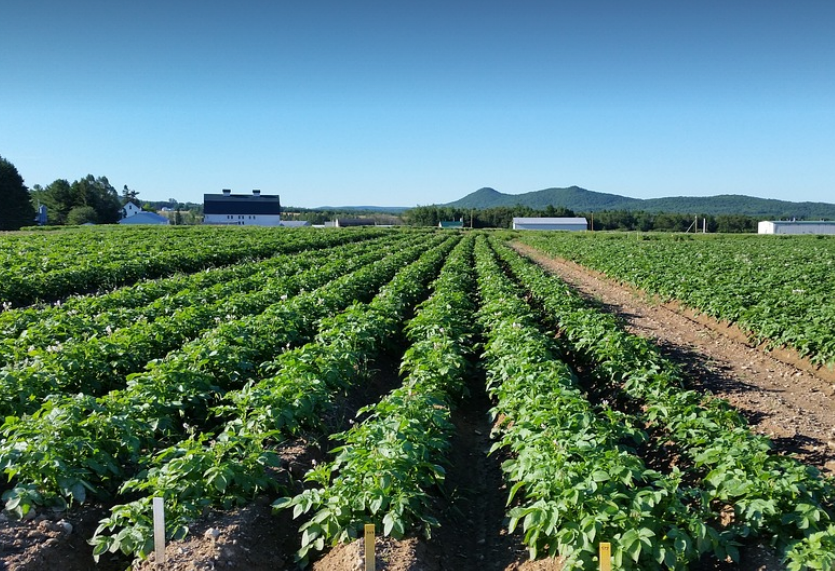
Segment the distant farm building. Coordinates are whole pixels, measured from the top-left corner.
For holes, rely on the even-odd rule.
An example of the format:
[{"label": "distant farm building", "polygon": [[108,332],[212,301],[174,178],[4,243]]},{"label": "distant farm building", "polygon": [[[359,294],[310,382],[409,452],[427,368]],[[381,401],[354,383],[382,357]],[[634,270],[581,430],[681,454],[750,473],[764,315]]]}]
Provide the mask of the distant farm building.
[{"label": "distant farm building", "polygon": [[587,219],[581,217],[571,218],[539,217],[513,217],[513,230],[552,230],[575,231],[586,231],[588,227]]},{"label": "distant farm building", "polygon": [[142,211],[131,215],[118,221],[119,224],[126,225],[166,225],[170,224],[170,220],[168,218],[152,212]]},{"label": "distant farm building", "polygon": [[437,227],[444,229],[463,229],[463,221],[440,221]]},{"label": "distant farm building", "polygon": [[44,205],[40,205],[37,210],[37,214],[34,220],[37,225],[42,226],[46,225],[48,220],[47,211],[47,207]]},{"label": "distant farm building", "polygon": [[142,208],[132,202],[128,201],[122,208],[121,213],[121,219],[125,219],[133,216],[143,212]]},{"label": "distant farm building", "polygon": [[129,200],[122,208],[121,213],[121,217],[118,223],[128,225],[166,225],[170,224],[170,219],[155,213],[142,210],[138,205]]},{"label": "distant farm building", "polygon": [[224,189],[221,194],[204,194],[204,224],[229,225],[281,226],[281,210],[280,199],[278,195],[262,195],[259,190],[253,190],[251,194],[232,194],[230,190]]},{"label": "distant farm building", "polygon": [[797,235],[820,234],[835,234],[835,221],[760,221],[758,224],[758,234],[765,234]]},{"label": "distant farm building", "polygon": [[294,228],[299,227],[308,227],[312,224],[308,221],[291,220],[293,221],[281,221],[280,226],[285,227],[290,227]]},{"label": "distant farm building", "polygon": [[371,226],[375,226],[376,224],[375,220],[371,219],[363,218],[337,218],[334,222],[334,227],[348,227]]}]

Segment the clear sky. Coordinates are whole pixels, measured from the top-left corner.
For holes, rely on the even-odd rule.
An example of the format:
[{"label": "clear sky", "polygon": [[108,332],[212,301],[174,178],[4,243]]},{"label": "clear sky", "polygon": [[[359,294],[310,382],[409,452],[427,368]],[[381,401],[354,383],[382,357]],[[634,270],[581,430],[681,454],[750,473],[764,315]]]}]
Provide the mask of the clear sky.
[{"label": "clear sky", "polygon": [[202,201],[203,192],[262,190],[293,206],[350,205],[410,206],[453,201],[486,185],[511,194],[571,185],[638,198],[743,194],[779,199],[835,202],[835,4],[832,0],[580,1],[376,1],[51,0],[3,0],[0,9],[0,155],[14,163],[29,186],[104,174],[118,190],[126,184],[147,200]]}]

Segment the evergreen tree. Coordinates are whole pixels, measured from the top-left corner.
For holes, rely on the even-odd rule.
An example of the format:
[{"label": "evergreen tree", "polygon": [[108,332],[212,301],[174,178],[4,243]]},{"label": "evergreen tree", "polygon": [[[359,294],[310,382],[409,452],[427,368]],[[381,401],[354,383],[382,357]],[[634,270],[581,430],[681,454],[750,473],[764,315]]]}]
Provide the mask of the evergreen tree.
[{"label": "evergreen tree", "polygon": [[0,230],[17,230],[22,227],[34,225],[34,221],[36,213],[31,201],[29,192],[15,166],[0,155]]}]

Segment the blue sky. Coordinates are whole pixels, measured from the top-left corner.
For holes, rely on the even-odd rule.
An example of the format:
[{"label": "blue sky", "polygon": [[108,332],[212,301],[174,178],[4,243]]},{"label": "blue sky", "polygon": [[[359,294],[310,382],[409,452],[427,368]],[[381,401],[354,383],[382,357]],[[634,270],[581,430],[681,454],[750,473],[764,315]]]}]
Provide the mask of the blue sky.
[{"label": "blue sky", "polygon": [[830,0],[777,1],[498,1],[460,2],[230,1],[3,0],[0,36],[0,154],[15,164],[28,185],[104,174],[120,190],[125,183],[147,200],[202,201],[202,193],[228,189],[280,194],[284,205],[412,205],[449,202],[486,185],[513,194],[566,185],[641,198],[741,194],[790,200],[835,201],[835,3]]}]

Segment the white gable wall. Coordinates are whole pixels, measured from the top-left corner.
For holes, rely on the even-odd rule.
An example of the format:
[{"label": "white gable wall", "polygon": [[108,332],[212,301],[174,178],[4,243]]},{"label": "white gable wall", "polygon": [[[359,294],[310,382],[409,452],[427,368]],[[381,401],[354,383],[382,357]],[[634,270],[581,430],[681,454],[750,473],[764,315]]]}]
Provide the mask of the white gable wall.
[{"label": "white gable wall", "polygon": [[229,225],[237,225],[244,226],[248,225],[261,226],[281,226],[281,219],[280,215],[245,215],[209,214],[204,216],[204,224]]},{"label": "white gable wall", "polygon": [[122,211],[122,219],[127,218],[143,212],[141,208],[132,202],[128,202],[123,206]]}]

